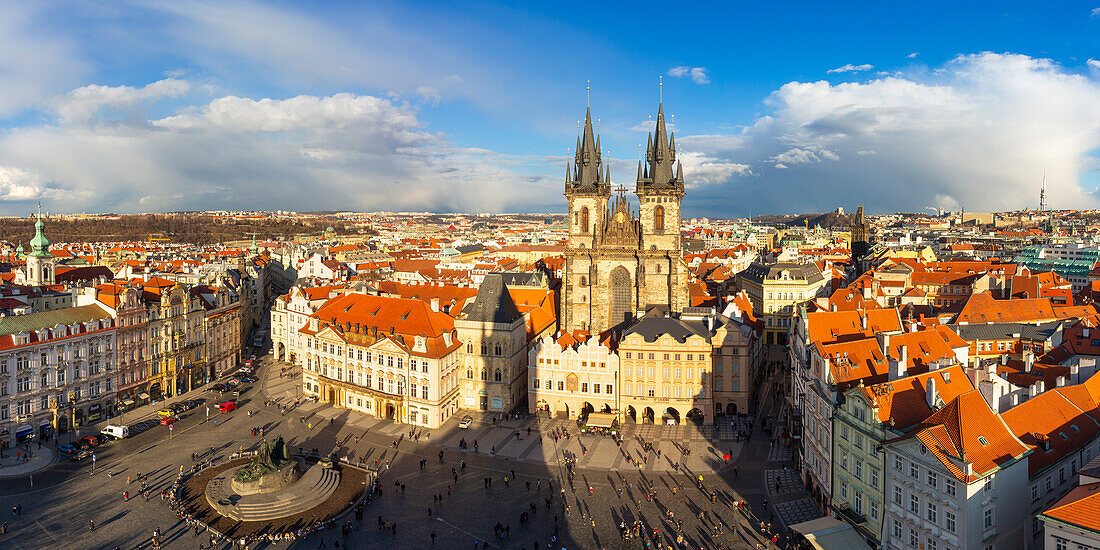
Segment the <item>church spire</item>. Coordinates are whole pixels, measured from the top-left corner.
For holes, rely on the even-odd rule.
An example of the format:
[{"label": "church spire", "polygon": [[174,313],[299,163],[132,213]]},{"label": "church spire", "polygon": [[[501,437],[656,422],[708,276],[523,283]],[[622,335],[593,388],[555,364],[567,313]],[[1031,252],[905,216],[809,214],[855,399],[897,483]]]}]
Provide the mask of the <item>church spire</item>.
[{"label": "church spire", "polygon": [[649,166],[646,184],[651,185],[666,186],[674,182],[674,172],[675,148],[674,135],[670,141],[663,112],[663,104],[659,104],[655,133],[650,135],[646,155]]},{"label": "church spire", "polygon": [[576,171],[574,183],[580,187],[598,187],[602,179],[602,161],[598,137],[594,136],[590,110],[587,109],[582,133],[578,138],[578,145],[575,159]]}]

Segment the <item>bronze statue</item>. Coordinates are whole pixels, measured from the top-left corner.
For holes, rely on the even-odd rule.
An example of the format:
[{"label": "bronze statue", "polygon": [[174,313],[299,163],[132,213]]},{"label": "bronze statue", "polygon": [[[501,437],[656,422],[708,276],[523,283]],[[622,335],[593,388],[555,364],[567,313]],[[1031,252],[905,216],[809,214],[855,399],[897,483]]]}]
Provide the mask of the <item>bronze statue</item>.
[{"label": "bronze statue", "polygon": [[280,470],[291,463],[289,449],[281,436],[269,443],[266,439],[261,443],[259,451],[250,464],[239,469],[234,476],[234,481],[241,482],[249,482],[258,480],[266,474]]}]

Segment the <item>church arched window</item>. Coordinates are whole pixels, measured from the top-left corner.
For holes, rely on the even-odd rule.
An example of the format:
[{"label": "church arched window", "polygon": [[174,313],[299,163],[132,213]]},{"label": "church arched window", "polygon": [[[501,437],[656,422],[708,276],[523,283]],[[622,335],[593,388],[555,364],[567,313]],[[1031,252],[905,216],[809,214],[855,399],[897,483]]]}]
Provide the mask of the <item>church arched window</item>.
[{"label": "church arched window", "polygon": [[487,372],[485,369],[481,369],[481,378],[484,382],[484,380],[488,380]]},{"label": "church arched window", "polygon": [[488,353],[488,348],[487,344],[483,343],[481,345],[481,354],[483,355],[487,355]]},{"label": "church arched window", "polygon": [[502,355],[502,348],[501,346],[498,342],[495,347],[495,355],[499,356]]},{"label": "church arched window", "polygon": [[656,266],[656,271],[659,275],[661,272],[661,266],[662,265],[658,264]]},{"label": "church arched window", "polygon": [[654,211],[654,229],[658,231],[664,231],[664,210],[662,206],[657,206]]},{"label": "church arched window", "polygon": [[586,287],[587,285],[587,278],[583,276],[582,276],[580,280],[580,282],[579,286],[582,287]]},{"label": "church arched window", "polygon": [[473,379],[473,373],[472,369],[467,368],[466,375],[467,379]]},{"label": "church arched window", "polygon": [[589,211],[588,207],[583,207],[581,211],[581,230],[584,234],[589,232]]},{"label": "church arched window", "polygon": [[496,382],[501,382],[502,380],[502,371],[498,368],[495,372],[494,378]]}]

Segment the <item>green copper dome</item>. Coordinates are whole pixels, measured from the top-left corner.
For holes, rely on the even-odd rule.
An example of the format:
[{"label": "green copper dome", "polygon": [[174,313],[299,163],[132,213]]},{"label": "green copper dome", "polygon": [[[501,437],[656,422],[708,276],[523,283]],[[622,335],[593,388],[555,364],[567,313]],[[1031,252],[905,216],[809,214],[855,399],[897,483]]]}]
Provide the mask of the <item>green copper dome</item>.
[{"label": "green copper dome", "polygon": [[44,236],[44,229],[45,225],[42,219],[39,205],[38,219],[35,225],[36,232],[30,243],[33,251],[31,255],[37,257],[48,257],[52,256],[48,251],[50,241]]}]

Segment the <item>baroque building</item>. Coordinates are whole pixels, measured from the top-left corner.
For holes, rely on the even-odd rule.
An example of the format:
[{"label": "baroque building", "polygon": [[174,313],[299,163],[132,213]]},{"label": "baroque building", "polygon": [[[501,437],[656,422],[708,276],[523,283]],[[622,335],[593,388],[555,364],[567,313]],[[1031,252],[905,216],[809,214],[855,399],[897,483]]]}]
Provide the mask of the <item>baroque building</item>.
[{"label": "baroque building", "polygon": [[639,200],[639,211],[627,203],[625,188],[619,187],[613,202],[609,169],[604,162],[598,136],[594,136],[590,112],[586,113],[584,129],[578,139],[573,166],[567,166],[565,192],[569,206],[569,231],[562,294],[565,301],[563,328],[568,331],[581,330],[597,333],[615,327],[623,327],[640,312],[652,306],[661,306],[678,312],[688,305],[688,270],[680,251],[680,207],[684,192],[682,166],[676,157],[674,136],[667,133],[663,110],[660,105],[654,134],[649,135],[645,164],[639,161],[635,192]]}]

